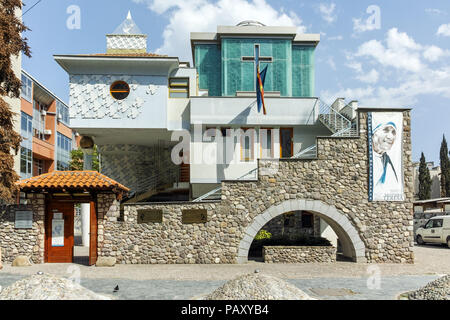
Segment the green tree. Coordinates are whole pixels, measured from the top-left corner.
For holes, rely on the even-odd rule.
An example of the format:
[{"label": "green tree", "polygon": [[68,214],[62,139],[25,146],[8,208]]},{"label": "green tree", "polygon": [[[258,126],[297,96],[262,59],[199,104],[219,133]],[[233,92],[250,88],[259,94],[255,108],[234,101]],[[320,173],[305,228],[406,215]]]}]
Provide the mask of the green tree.
[{"label": "green tree", "polygon": [[[70,170],[75,171],[82,171],[84,162],[83,157],[83,152],[81,148],[77,149],[75,149],[71,151],[71,160],[69,163]],[[93,161],[92,166],[92,170],[97,171],[99,171],[99,157],[96,144],[95,146],[94,144]]]},{"label": "green tree", "polygon": [[429,170],[426,164],[425,156],[424,156],[423,152],[422,152],[420,160],[419,173],[419,190],[418,194],[419,200],[426,200],[431,198],[431,187],[432,183]]},{"label": "green tree", "polygon": [[0,174],[0,201],[11,202],[18,191],[15,182],[20,179],[14,169],[14,158],[12,152],[13,150],[16,155],[19,150],[21,138],[20,134],[14,130],[14,115],[9,105],[4,99],[5,95],[11,98],[20,98],[21,81],[13,71],[11,58],[23,53],[30,58],[30,50],[26,38],[22,38],[21,33],[29,29],[26,27],[16,15],[17,10],[23,6],[21,0],[2,0],[0,3]]},{"label": "green tree", "polygon": [[441,173],[440,177],[441,189],[441,196],[444,197],[450,197],[450,164],[449,153],[447,143],[444,134],[440,150],[440,161]]}]

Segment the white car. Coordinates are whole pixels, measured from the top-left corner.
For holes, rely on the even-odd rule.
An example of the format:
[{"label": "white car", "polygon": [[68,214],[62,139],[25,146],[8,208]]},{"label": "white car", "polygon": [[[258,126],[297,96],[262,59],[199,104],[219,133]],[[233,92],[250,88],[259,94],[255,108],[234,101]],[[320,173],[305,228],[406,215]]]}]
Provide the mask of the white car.
[{"label": "white car", "polygon": [[450,249],[450,216],[435,216],[428,220],[424,226],[417,229],[416,234],[416,240],[419,245],[426,243],[439,243],[446,244]]}]

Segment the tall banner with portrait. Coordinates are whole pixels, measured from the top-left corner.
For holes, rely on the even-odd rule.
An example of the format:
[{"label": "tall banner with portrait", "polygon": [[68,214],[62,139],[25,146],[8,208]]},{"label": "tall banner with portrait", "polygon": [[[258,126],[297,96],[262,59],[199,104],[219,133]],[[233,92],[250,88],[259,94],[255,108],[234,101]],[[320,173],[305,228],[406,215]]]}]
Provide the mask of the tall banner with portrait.
[{"label": "tall banner with portrait", "polygon": [[368,114],[368,134],[369,156],[369,201],[404,201],[403,164],[402,158],[403,150],[402,142],[403,140],[403,114],[400,112],[374,112]]}]

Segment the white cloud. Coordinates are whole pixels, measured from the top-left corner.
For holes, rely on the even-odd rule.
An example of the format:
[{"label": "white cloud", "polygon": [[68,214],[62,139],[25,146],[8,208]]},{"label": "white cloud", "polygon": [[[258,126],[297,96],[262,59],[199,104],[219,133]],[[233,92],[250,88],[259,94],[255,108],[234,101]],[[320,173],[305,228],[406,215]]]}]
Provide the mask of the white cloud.
[{"label": "white cloud", "polygon": [[446,12],[439,9],[433,8],[429,8],[425,9],[426,12],[431,14],[442,15],[447,15],[447,13]]},{"label": "white cloud", "polygon": [[375,87],[371,86],[363,87],[342,89],[335,92],[325,91],[321,92],[321,96],[330,100],[334,97],[345,97],[349,99],[355,99],[359,101],[361,106],[370,107],[413,107],[418,100],[419,96],[428,94],[441,96],[445,98],[450,98],[450,68],[446,68],[441,70],[429,70],[421,76],[413,77],[408,79],[402,78],[397,79],[400,84],[391,87],[383,86]]},{"label": "white cloud", "polygon": [[373,30],[377,30],[381,29],[381,10],[379,6],[375,5],[371,5],[367,7],[366,12],[369,15],[364,22],[361,18],[354,18],[352,19],[353,23],[353,28],[354,32],[359,33],[360,33]]},{"label": "white cloud", "polygon": [[448,36],[450,36],[450,23],[448,24],[444,24],[439,27],[437,33],[437,35]]},{"label": "white cloud", "polygon": [[334,57],[329,56],[331,57],[328,57],[327,61],[326,61],[329,66],[335,71],[337,70],[335,62],[333,58]]},{"label": "white cloud", "polygon": [[431,62],[435,62],[446,56],[450,56],[450,52],[447,50],[445,50],[445,51],[440,48],[436,46],[432,45],[433,46],[428,47],[423,53],[424,58],[429,61]]},{"label": "white cloud", "polygon": [[327,38],[327,40],[333,41],[334,40],[343,40],[343,36],[341,35],[337,35],[339,36],[335,36]]},{"label": "white cloud", "polygon": [[376,61],[384,66],[390,66],[399,69],[403,69],[409,71],[416,72],[424,68],[420,58],[420,51],[422,47],[406,34],[399,32],[397,28],[393,28],[388,31],[386,42],[387,44],[386,48],[379,40],[371,40],[362,44],[359,48],[355,56],[360,57],[367,57],[374,58]]},{"label": "white cloud", "polygon": [[[347,62],[346,66],[354,70],[359,73],[362,72],[362,64],[358,62],[352,61],[348,63]],[[346,59],[350,59],[349,57]]]},{"label": "white cloud", "polygon": [[[355,53],[346,55],[347,61],[346,66],[355,71],[357,79],[368,84],[367,86],[342,88],[336,92],[324,91],[320,94],[331,101],[333,97],[343,97],[360,100],[360,106],[373,107],[413,107],[421,95],[432,95],[450,99],[450,67],[448,63],[433,64],[432,68],[427,62],[437,62],[450,55],[450,51],[442,49],[436,46],[428,46],[419,44],[411,37],[393,27],[386,35],[383,41],[371,40],[364,43],[357,49]],[[380,74],[389,74],[389,77],[384,77],[385,82],[377,86],[372,85],[380,80]],[[372,65],[371,71],[365,74],[363,72],[365,64]]]},{"label": "white cloud", "polygon": [[190,38],[190,32],[215,32],[218,25],[235,25],[240,22],[246,20],[256,20],[266,25],[277,26],[296,26],[298,32],[303,33],[306,31],[306,27],[302,25],[302,20],[293,12],[279,12],[271,6],[264,0],[255,0],[251,1],[241,0],[220,0],[216,2],[205,0],[187,0],[183,1],[175,0],[133,0],[134,2],[146,4],[149,9],[159,14],[165,14],[168,18],[169,22],[163,33],[163,45],[155,51],[156,53],[167,54],[171,56],[178,56],[183,61],[191,61]]},{"label": "white cloud", "polygon": [[377,82],[378,82],[379,76],[379,72],[374,69],[373,68],[370,72],[366,73],[362,73],[355,78],[359,79],[361,82],[373,84]]},{"label": "white cloud", "polygon": [[353,18],[353,30],[357,32],[362,32],[369,31],[377,29],[376,26],[377,25],[371,24],[366,21],[363,22],[362,19],[358,18]]},{"label": "white cloud", "polygon": [[331,3],[327,5],[328,4],[321,3],[319,6],[319,10],[321,14],[323,20],[324,20],[329,23],[332,23],[336,21],[337,20],[337,16],[334,12],[334,11],[336,7],[335,3]]}]

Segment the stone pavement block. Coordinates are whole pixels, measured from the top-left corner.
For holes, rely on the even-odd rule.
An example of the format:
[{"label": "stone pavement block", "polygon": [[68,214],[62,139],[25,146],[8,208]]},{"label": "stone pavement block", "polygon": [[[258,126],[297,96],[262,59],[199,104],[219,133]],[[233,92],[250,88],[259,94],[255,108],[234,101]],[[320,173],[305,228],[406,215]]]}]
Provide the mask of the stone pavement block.
[{"label": "stone pavement block", "polygon": [[114,257],[99,257],[97,258],[96,267],[113,267],[116,263],[116,258]]},{"label": "stone pavement block", "polygon": [[28,256],[24,256],[20,255],[21,256],[17,256],[12,263],[12,266],[17,267],[31,266],[30,258]]}]

